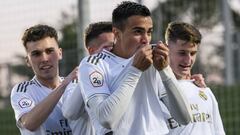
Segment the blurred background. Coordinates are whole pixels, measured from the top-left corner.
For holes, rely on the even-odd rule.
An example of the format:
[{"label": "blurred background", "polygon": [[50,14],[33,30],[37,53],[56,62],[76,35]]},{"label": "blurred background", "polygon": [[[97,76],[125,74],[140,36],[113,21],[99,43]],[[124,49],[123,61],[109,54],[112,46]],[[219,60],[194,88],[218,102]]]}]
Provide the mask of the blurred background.
[{"label": "blurred background", "polygon": [[[41,23],[50,25],[56,28],[60,36],[60,45],[63,50],[63,59],[60,64],[61,74],[63,76],[67,75],[74,67],[78,65],[82,58],[87,55],[83,43],[84,30],[89,23],[100,21],[111,21],[111,15],[112,11],[121,0],[29,0],[9,0],[5,1],[1,0],[0,4],[0,61],[0,132],[4,135],[18,135],[19,132],[15,124],[14,114],[11,107],[9,98],[12,87],[17,83],[29,79],[34,75],[26,65],[24,59],[25,55],[25,51],[21,42],[21,37],[25,29],[33,25]],[[164,40],[163,34],[168,22],[173,21],[184,21],[193,24],[199,28],[203,36],[202,42],[197,60],[193,70],[194,73],[202,73],[208,86],[212,89],[218,101],[221,114],[224,124],[225,130],[227,135],[235,135],[240,134],[240,84],[239,86],[240,78],[240,0],[156,0],[136,0],[134,1],[144,4],[151,10],[154,23],[153,43],[159,40]]]}]

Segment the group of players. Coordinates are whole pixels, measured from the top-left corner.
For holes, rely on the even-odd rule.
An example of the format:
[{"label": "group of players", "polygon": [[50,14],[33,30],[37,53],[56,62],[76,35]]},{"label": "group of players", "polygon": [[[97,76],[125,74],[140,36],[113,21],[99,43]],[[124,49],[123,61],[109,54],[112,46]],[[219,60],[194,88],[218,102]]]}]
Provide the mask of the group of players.
[{"label": "group of players", "polygon": [[11,95],[11,104],[14,110],[17,125],[22,135],[132,135],[163,135],[167,134],[172,135],[225,135],[225,134],[216,99],[209,88],[205,84],[202,75],[192,75],[191,70],[196,58],[197,53],[202,37],[199,31],[193,25],[183,22],[171,22],[166,29],[165,36],[165,43],[160,41],[154,46],[150,45],[153,28],[153,24],[150,11],[146,6],[134,2],[124,1],[117,6],[113,11],[112,16],[112,22],[101,22],[90,24],[85,33],[85,44],[90,56],[85,57],[80,63],[67,77],[63,78],[59,76],[59,62],[62,58],[62,50],[58,44],[58,36],[55,29],[47,25],[35,25],[26,30],[22,38],[23,44],[27,53],[26,59],[27,65],[33,69],[35,76],[29,81],[25,81],[14,86]]}]

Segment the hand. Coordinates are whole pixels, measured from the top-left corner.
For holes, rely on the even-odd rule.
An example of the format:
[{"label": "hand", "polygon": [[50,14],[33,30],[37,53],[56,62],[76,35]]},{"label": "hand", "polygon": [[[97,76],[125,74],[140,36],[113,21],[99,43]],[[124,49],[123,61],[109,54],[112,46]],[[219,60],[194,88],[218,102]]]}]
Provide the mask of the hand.
[{"label": "hand", "polygon": [[191,76],[191,79],[194,79],[194,83],[199,87],[203,88],[207,87],[205,83],[204,78],[202,75],[203,74],[195,74]]},{"label": "hand", "polygon": [[151,46],[149,45],[142,45],[141,48],[138,49],[134,57],[133,63],[132,65],[142,71],[144,71],[153,63],[152,56],[153,58]]},{"label": "hand", "polygon": [[64,85],[64,86],[69,84],[72,80],[77,79],[78,75],[77,77],[78,73],[78,67],[74,68],[76,69],[73,69],[71,73],[66,77],[64,79],[61,84]]},{"label": "hand", "polygon": [[169,50],[167,46],[168,45],[166,45],[160,41],[156,46],[156,47],[153,48],[153,63],[155,68],[160,71],[161,70],[168,66],[169,64]]}]

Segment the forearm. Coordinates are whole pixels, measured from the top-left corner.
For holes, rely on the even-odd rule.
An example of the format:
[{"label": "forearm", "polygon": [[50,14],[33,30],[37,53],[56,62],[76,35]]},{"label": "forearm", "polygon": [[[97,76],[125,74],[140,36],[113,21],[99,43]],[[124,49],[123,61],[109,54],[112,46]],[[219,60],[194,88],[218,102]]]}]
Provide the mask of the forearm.
[{"label": "forearm", "polygon": [[117,89],[109,96],[101,97],[97,97],[97,96],[89,100],[88,104],[95,114],[100,123],[106,128],[113,128],[116,122],[118,122],[126,110],[130,101],[134,91],[142,72],[134,67],[130,67],[124,78],[122,79],[121,83]]},{"label": "forearm", "polygon": [[63,103],[62,110],[64,117],[70,119],[75,120],[79,118],[85,111],[83,98],[81,92],[80,87],[78,84],[73,91],[73,92],[68,95],[67,96]]},{"label": "forearm", "polygon": [[169,100],[169,104],[166,104],[171,114],[176,120],[179,123],[184,125],[188,124],[191,120],[191,115],[190,111],[189,104],[182,91],[170,67],[168,65],[168,67],[160,71],[160,74],[164,85],[166,89],[167,95]]},{"label": "forearm", "polygon": [[66,86],[61,85],[58,87],[50,94],[43,100],[38,104],[29,112],[25,114],[20,118],[20,122],[23,127],[31,131],[35,131],[36,129],[40,127],[40,126],[48,117],[58,102],[64,92]]}]

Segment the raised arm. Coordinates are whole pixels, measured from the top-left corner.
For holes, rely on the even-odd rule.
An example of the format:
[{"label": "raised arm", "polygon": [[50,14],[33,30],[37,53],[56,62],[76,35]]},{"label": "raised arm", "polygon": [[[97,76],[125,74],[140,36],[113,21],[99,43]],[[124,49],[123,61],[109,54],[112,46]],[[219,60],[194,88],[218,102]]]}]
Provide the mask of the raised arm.
[{"label": "raised arm", "polygon": [[56,89],[38,104],[30,111],[22,115],[22,116],[19,121],[21,126],[31,131],[34,131],[39,128],[42,123],[46,120],[56,105],[64,92],[66,87],[71,81],[77,77],[76,74],[77,69],[74,69],[63,81]]},{"label": "raised arm", "polygon": [[[131,66],[128,66],[130,67],[123,69],[126,70],[117,77],[122,78],[118,83],[120,83],[118,87],[114,90],[113,91],[112,89],[113,93],[103,94],[96,94],[87,101],[87,104],[89,108],[93,111],[96,116],[97,119],[102,126],[109,129],[113,128],[116,124],[121,118],[124,113],[125,113],[134,91],[140,77],[142,73],[142,71],[146,70],[151,64],[152,62],[152,52],[150,46],[146,47],[144,47],[138,50],[138,51],[135,56]],[[91,91],[91,89],[87,89],[87,87],[83,86],[87,84],[87,81],[86,83],[81,83],[81,85],[84,91]],[[86,76],[87,75],[83,76],[80,75],[80,82],[85,81]],[[106,88],[105,86],[105,90],[109,91],[107,86]],[[92,89],[97,89],[100,87],[96,87]],[[103,81],[99,81],[101,82],[105,82],[104,79]],[[81,71],[81,66],[80,69]]]},{"label": "raised arm", "polygon": [[166,45],[161,42],[160,41],[154,49],[154,57],[153,59],[155,68],[160,71],[159,72],[161,77],[164,85],[166,89],[167,94],[169,101],[166,105],[169,110],[171,114],[176,120],[178,123],[183,124],[188,124],[191,120],[191,118],[189,104],[182,91],[175,76],[172,71],[172,69],[168,66],[169,60],[168,55],[169,51]]},{"label": "raised arm", "polygon": [[189,104],[183,92],[182,92],[177,80],[172,72],[170,67],[168,67],[159,72],[161,77],[167,93],[167,97],[169,97],[164,101],[168,100],[166,104],[166,101],[165,104],[169,110],[171,114],[177,122],[184,125],[188,124],[191,120],[191,115],[190,111]]}]

